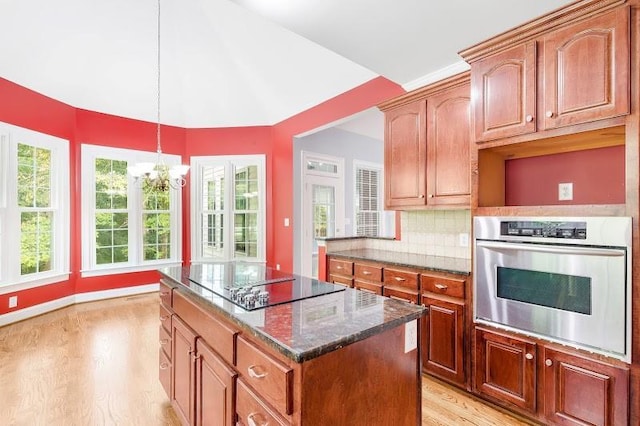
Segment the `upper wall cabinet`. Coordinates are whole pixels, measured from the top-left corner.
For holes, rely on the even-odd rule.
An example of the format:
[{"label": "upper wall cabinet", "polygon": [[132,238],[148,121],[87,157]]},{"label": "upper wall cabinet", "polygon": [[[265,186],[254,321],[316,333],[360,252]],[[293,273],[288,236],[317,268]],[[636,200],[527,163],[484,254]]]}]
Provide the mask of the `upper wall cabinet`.
[{"label": "upper wall cabinet", "polygon": [[443,81],[409,93],[381,104],[380,108],[385,114],[385,205],[387,209],[397,209],[444,206],[469,207],[470,181],[470,167],[469,146],[471,139],[470,92],[469,73],[464,73]]},{"label": "upper wall cabinet", "polygon": [[[573,125],[629,114],[629,8],[624,6],[598,14],[590,8],[571,10],[557,16],[552,15],[539,23],[533,22],[511,33],[506,33],[492,40],[469,49],[460,53],[471,65],[471,76],[475,125],[475,141],[481,142]],[[616,2],[599,2],[609,7]]]}]

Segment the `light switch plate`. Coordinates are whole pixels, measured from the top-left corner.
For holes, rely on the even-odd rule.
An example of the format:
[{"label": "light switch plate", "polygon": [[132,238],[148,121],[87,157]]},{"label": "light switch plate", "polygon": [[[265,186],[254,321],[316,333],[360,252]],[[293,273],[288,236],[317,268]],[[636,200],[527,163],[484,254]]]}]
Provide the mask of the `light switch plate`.
[{"label": "light switch plate", "polygon": [[9,308],[13,308],[17,306],[18,301],[18,297],[16,296],[10,296],[8,302],[8,306]]},{"label": "light switch plate", "polygon": [[418,339],[417,334],[417,320],[413,320],[405,324],[405,345],[404,352],[407,353],[417,348],[417,343]]},{"label": "light switch plate", "polygon": [[564,201],[573,200],[573,183],[559,183],[558,188],[558,198],[560,201]]}]

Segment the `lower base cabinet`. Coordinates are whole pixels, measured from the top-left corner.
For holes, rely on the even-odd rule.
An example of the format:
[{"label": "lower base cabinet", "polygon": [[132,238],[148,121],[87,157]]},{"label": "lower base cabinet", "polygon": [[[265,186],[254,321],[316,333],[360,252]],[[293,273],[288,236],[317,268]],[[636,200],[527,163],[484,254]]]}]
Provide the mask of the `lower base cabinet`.
[{"label": "lower base cabinet", "polygon": [[464,388],[466,383],[465,367],[464,322],[464,302],[456,303],[425,297],[423,293],[422,301],[423,305],[429,308],[429,315],[424,316],[421,340],[423,344],[422,358],[424,371],[458,385]]},{"label": "lower base cabinet", "polygon": [[550,422],[563,425],[628,425],[628,401],[629,371],[625,369],[603,363],[545,347],[543,351],[544,355],[544,406],[545,418]]},{"label": "lower base cabinet", "polygon": [[195,388],[196,396],[195,401],[196,413],[195,417],[196,425],[204,425],[229,426],[234,425],[236,384],[237,373],[224,362],[202,339],[198,338],[196,342],[196,375]]},{"label": "lower base cabinet", "polygon": [[625,426],[629,424],[629,368],[585,357],[576,351],[560,349],[554,345],[476,327],[475,334],[475,379],[474,388],[475,392],[490,399],[497,404],[512,408],[524,415],[552,425],[577,425]]},{"label": "lower base cabinet", "polygon": [[172,376],[172,388],[170,397],[173,408],[180,419],[183,425],[193,425],[195,416],[195,358],[196,340],[197,336],[194,331],[175,315],[172,322],[172,359],[173,363]]}]

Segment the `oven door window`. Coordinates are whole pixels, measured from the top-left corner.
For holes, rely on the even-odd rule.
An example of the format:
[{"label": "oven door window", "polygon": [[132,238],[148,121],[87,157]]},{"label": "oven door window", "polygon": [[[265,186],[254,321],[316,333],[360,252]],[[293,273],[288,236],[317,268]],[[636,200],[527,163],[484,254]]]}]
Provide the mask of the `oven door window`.
[{"label": "oven door window", "polygon": [[591,298],[592,292],[591,278],[579,276],[503,267],[497,266],[497,296],[501,298],[583,314],[592,315],[592,302]]}]

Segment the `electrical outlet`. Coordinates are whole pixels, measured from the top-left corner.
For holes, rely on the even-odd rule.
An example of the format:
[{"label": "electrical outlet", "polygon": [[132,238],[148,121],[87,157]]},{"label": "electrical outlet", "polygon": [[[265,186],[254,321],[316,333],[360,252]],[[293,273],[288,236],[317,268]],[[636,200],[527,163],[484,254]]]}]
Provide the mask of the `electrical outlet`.
[{"label": "electrical outlet", "polygon": [[280,263],[276,264],[276,270],[280,270],[280,264],[278,264]]},{"label": "electrical outlet", "polygon": [[287,216],[287,218],[284,218],[284,227],[289,227],[290,225],[290,220]]},{"label": "electrical outlet", "polygon": [[462,247],[469,247],[469,234],[467,233],[460,233],[459,236],[459,246]]},{"label": "electrical outlet", "polygon": [[9,297],[8,306],[9,308],[13,308],[17,307],[18,301],[18,296],[11,296]]},{"label": "electrical outlet", "polygon": [[417,348],[417,343],[418,339],[417,332],[417,320],[413,320],[405,324],[405,346],[404,350],[406,354],[407,353]]},{"label": "electrical outlet", "polygon": [[559,183],[558,188],[558,198],[560,201],[564,201],[573,200],[573,183]]}]

